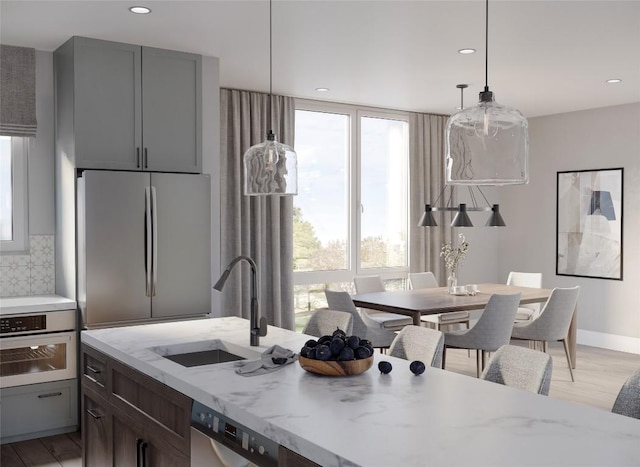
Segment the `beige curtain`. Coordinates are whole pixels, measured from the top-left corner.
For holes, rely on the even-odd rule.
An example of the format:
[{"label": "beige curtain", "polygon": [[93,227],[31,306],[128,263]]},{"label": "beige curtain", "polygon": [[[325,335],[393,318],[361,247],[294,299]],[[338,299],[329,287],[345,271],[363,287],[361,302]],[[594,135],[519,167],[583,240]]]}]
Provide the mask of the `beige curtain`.
[{"label": "beige curtain", "polygon": [[[451,241],[452,231],[450,225],[452,218],[451,213],[433,213],[439,226],[435,227],[418,227],[417,225],[424,211],[424,205],[429,202],[433,205],[445,186],[444,171],[445,145],[445,129],[448,116],[412,113],[410,117],[410,216],[410,267],[412,272],[433,271],[441,286],[446,285],[447,273],[444,263],[440,257],[440,251],[442,243]],[[448,201],[449,192],[448,188],[445,194],[441,197],[437,204],[442,207]]]},{"label": "beige curtain", "polygon": [[[237,90],[221,89],[221,246],[222,269],[237,255],[251,256],[257,264],[259,279],[259,292],[260,314],[268,319],[269,324],[287,329],[294,330],[293,277],[293,201],[291,196],[243,196],[243,153],[252,146],[265,140],[268,129],[268,94]],[[250,268],[242,261],[234,269],[222,292],[222,314],[250,317]],[[272,128],[278,141],[293,146],[295,109],[294,99],[281,96],[272,96]]]}]

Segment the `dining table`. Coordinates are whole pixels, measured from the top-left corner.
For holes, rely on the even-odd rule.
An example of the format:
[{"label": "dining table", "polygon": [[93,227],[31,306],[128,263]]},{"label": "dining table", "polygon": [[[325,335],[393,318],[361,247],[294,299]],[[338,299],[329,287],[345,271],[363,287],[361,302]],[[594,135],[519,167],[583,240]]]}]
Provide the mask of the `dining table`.
[{"label": "dining table", "polygon": [[[478,284],[478,291],[474,294],[450,294],[447,287],[415,289],[356,294],[352,296],[353,301],[356,306],[368,309],[394,313],[411,317],[414,325],[421,325],[421,316],[426,315],[480,309],[484,308],[493,294],[521,294],[520,304],[540,303],[546,302],[553,289],[525,287],[492,283]],[[577,305],[576,304],[568,332],[567,341],[572,368],[576,368]]]}]

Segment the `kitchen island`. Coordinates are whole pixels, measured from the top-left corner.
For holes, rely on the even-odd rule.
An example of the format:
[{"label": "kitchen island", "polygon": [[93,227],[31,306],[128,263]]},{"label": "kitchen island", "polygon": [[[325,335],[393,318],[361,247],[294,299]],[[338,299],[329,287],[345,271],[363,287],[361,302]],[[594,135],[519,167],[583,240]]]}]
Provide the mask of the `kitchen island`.
[{"label": "kitchen island", "polygon": [[[84,331],[81,337],[83,343],[195,400],[224,414],[230,419],[268,437],[280,445],[322,466],[529,465],[640,465],[640,421],[592,408],[557,400],[431,367],[419,377],[409,371],[409,362],[376,353],[373,367],[362,375],[345,377],[324,377],[306,373],[296,362],[270,374],[248,377],[235,374],[235,362],[193,367],[185,367],[166,358],[161,354],[178,349],[193,351],[205,348],[208,342],[216,339],[249,349],[249,326],[247,320],[230,317]],[[270,326],[260,346],[251,349],[260,353],[275,344],[298,351],[309,337],[301,334]],[[377,363],[381,360],[392,361],[393,371],[386,376],[377,372]]]}]

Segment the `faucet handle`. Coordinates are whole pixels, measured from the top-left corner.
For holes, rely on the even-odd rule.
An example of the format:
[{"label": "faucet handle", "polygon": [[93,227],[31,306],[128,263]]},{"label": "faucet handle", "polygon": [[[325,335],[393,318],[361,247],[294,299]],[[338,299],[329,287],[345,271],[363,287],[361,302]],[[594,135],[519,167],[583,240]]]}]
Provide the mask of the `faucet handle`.
[{"label": "faucet handle", "polygon": [[263,337],[267,335],[267,321],[266,317],[261,317],[259,321],[259,336]]}]

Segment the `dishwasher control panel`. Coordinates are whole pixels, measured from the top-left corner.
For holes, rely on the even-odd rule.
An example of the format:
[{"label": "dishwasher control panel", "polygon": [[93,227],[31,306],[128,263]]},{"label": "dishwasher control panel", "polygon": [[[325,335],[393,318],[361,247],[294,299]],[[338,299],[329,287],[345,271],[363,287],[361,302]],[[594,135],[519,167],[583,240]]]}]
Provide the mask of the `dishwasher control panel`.
[{"label": "dishwasher control panel", "polygon": [[278,465],[278,444],[262,435],[230,419],[226,416],[196,401],[193,401],[191,420],[191,425],[198,430],[212,439],[219,442],[259,466],[269,467]]}]

